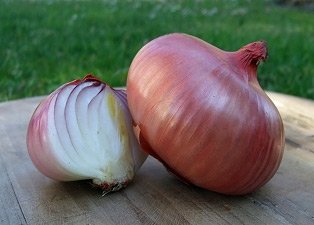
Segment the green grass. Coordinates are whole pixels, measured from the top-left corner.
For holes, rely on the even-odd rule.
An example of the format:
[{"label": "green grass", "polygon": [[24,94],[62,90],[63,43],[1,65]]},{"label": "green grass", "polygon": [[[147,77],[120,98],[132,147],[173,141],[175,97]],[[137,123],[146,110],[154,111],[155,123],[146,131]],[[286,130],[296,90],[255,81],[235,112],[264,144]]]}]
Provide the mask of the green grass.
[{"label": "green grass", "polygon": [[251,1],[247,0],[179,1],[108,0],[98,1],[79,1],[35,0],[31,1],[9,0],[0,0],[0,101],[38,95],[46,95],[65,82],[82,77],[88,73],[92,73],[106,81],[113,86],[125,85],[128,68],[137,51],[148,41],[163,34],[174,32],[183,32],[197,36],[225,50],[235,50],[247,43],[262,39],[268,41],[269,51],[268,61],[260,66],[258,75],[261,85],[265,89],[314,99],[314,13],[291,8],[284,8],[274,5],[273,1],[257,0]]}]

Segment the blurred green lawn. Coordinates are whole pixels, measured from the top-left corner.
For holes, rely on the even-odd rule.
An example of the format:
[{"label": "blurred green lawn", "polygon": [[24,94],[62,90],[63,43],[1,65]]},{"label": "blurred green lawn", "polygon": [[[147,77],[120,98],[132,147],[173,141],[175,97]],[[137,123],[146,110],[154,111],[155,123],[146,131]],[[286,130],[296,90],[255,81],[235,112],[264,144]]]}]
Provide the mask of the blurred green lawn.
[{"label": "blurred green lawn", "polygon": [[214,0],[210,1],[194,0],[171,1],[167,0],[152,1],[136,0],[71,1],[53,0],[34,0],[30,1],[12,0],[0,0],[0,101],[38,95],[46,95],[65,82],[82,77],[88,73],[92,73],[106,81],[113,86],[125,85],[128,68],[137,51],[148,41],[163,34],[174,32],[183,32],[197,36],[225,50],[235,50],[250,42],[262,39],[268,41],[269,51],[268,61],[260,66],[258,77],[263,88],[270,90],[314,99],[314,12],[291,8],[284,8],[276,5],[270,0]]}]

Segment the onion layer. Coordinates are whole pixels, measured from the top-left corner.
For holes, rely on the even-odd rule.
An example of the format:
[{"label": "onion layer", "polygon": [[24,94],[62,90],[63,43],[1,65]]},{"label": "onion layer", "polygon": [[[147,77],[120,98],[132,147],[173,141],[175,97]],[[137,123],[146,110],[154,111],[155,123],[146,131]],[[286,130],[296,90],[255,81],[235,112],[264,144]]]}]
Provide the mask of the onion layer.
[{"label": "onion layer", "polygon": [[136,172],[140,167],[146,158],[146,154],[141,151],[132,129],[132,120],[128,109],[125,90],[115,90],[91,75],[87,75],[84,79],[71,82],[64,85],[57,89],[39,104],[32,117],[29,124],[27,136],[27,141],[28,151],[31,158],[36,167],[45,175],[53,179],[61,181],[72,181],[77,180],[92,179],[94,184],[102,188],[104,192],[115,191],[127,185],[133,178]]},{"label": "onion layer", "polygon": [[262,186],[273,177],[281,162],[284,145],[284,133],[282,121],[277,109],[259,85],[256,74],[258,63],[267,58],[267,50],[265,42],[255,42],[247,45],[235,52],[227,52],[219,49],[195,37],[183,34],[172,34],[163,36],[151,41],[142,48],[135,57],[129,70],[127,84],[129,108],[135,123],[137,136],[141,145],[144,150],[159,160],[173,173],[185,181],[206,189],[226,194],[239,195],[251,192]]}]

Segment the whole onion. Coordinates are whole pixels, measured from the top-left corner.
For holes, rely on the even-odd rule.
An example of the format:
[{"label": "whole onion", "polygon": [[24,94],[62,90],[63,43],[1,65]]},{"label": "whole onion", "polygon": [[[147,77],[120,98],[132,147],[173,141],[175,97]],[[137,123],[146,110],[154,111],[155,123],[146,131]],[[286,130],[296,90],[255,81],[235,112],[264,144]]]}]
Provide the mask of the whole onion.
[{"label": "whole onion", "polygon": [[169,34],[153,40],[144,46],[136,55],[129,70],[127,84],[128,94],[127,98],[138,139],[143,149],[159,160],[173,173],[186,182],[220,193],[235,195],[250,193],[263,185],[272,178],[279,166],[282,158],[284,146],[284,132],[282,120],[278,111],[272,102],[261,88],[258,82],[256,73],[259,62],[267,58],[267,48],[265,42],[260,41],[248,44],[235,52],[227,52],[219,49],[195,37],[184,34]]},{"label": "whole onion", "polygon": [[126,186],[133,178],[136,172],[140,167],[148,155],[143,153],[140,149],[132,128],[132,119],[128,109],[125,89],[115,90],[92,75],[87,75],[84,79],[71,82],[60,87],[43,100],[36,109],[29,123],[27,138],[28,151],[31,158],[36,167],[45,175],[53,179],[61,181],[70,181],[92,179],[93,183],[103,189],[104,193],[118,190]]}]

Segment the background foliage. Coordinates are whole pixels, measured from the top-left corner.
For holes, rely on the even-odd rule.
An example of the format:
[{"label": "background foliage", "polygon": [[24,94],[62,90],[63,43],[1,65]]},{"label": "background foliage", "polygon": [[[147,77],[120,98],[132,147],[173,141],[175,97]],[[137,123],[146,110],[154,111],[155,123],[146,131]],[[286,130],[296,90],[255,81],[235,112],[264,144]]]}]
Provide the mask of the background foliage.
[{"label": "background foliage", "polygon": [[266,0],[175,0],[161,0],[157,1],[139,0],[104,0],[100,1],[42,0],[23,1],[19,0],[0,0],[0,101],[38,95],[46,95],[65,82],[82,77],[88,73],[92,73],[101,78],[113,86],[125,85],[128,68],[137,51],[148,41],[163,34],[174,32],[183,32],[197,36],[225,50],[235,50],[250,42],[262,39],[268,41],[269,53],[268,61],[260,66],[258,77],[263,88],[270,90],[314,99],[314,28],[313,24],[314,15],[313,11],[279,5],[274,1]]}]

